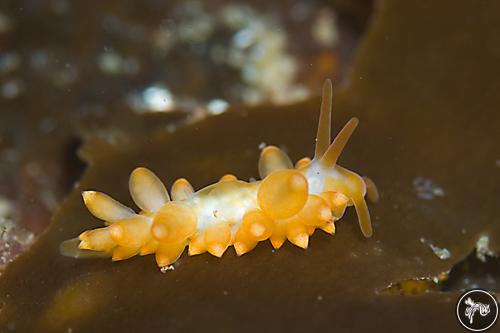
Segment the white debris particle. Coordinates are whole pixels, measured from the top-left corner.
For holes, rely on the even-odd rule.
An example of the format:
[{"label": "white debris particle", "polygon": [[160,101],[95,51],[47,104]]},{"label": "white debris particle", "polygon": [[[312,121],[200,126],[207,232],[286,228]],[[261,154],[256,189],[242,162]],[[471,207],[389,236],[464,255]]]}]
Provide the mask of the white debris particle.
[{"label": "white debris particle", "polygon": [[500,159],[497,159],[495,162],[496,166],[499,167],[500,167]]},{"label": "white debris particle", "polygon": [[265,142],[261,142],[258,147],[260,150],[261,150],[265,148],[267,144]]},{"label": "white debris particle", "polygon": [[450,258],[451,257],[451,253],[448,249],[444,248],[442,248],[433,244],[429,241],[422,237],[420,239],[420,243],[428,245],[436,256],[440,259],[442,260],[446,260]]},{"label": "white debris particle", "polygon": [[170,110],[173,106],[173,98],[169,90],[165,87],[158,86],[154,86],[146,89],[143,93],[143,99],[151,111],[160,112]]},{"label": "white debris particle", "polygon": [[224,296],[227,296],[229,294],[228,291],[224,290],[223,293]]},{"label": "white debris particle", "polygon": [[431,200],[435,197],[443,197],[445,193],[442,188],[434,184],[432,180],[421,176],[418,177],[413,180],[413,186],[419,198],[426,200]]},{"label": "white debris particle", "polygon": [[160,271],[163,273],[168,273],[166,272],[171,271],[175,270],[175,269],[174,265],[168,265],[170,266],[165,266],[160,268]]},{"label": "white debris particle", "polygon": [[476,243],[476,256],[480,261],[485,262],[486,262],[486,258],[487,256],[492,257],[496,257],[497,255],[494,251],[489,248],[489,236],[485,235],[484,235],[480,237]]},{"label": "white debris particle", "polygon": [[318,301],[322,301],[323,300],[323,296],[322,295],[318,295],[317,298]]},{"label": "white debris particle", "polygon": [[442,260],[446,260],[450,258],[451,257],[451,253],[448,249],[444,248],[441,248],[432,244],[429,245],[438,258]]},{"label": "white debris particle", "polygon": [[135,111],[142,112],[165,112],[170,111],[174,108],[175,104],[173,96],[166,86],[161,84],[157,84],[146,88],[140,93],[133,93],[129,95],[128,99],[128,103]]},{"label": "white debris particle", "polygon": [[226,101],[222,99],[212,99],[207,105],[207,110],[210,114],[217,115],[225,112],[229,107],[229,103]]}]

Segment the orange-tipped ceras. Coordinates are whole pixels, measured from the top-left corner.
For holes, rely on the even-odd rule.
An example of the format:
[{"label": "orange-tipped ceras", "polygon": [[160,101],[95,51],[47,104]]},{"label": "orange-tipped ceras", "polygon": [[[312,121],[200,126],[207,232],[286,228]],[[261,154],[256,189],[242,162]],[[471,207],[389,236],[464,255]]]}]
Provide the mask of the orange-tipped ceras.
[{"label": "orange-tipped ceras", "polygon": [[356,118],[351,119],[331,143],[330,139],[332,94],[332,83],[328,79],[324,85],[314,159],[304,158],[296,163],[295,168],[286,153],[274,146],[265,147],[262,151],[258,165],[261,181],[245,182],[232,175],[225,175],[219,181],[196,192],[186,179],[179,179],[173,183],[170,196],[160,179],[146,168],[136,168],[130,176],[129,187],[132,198],[140,209],[138,213],[100,192],[86,191],[82,193],[85,205],[93,215],[105,222],[105,227],[83,232],[78,238],[64,242],[61,247],[63,254],[74,257],[87,257],[96,251],[115,260],[122,260],[137,255],[155,254],[157,263],[161,268],[176,261],[188,245],[189,256],[207,252],[220,258],[231,244],[239,256],[251,250],[260,242],[269,239],[275,248],[280,248],[286,240],[302,248],[307,248],[310,235],[318,228],[330,234],[335,232],[335,222],[342,217],[347,206],[354,205],[357,213],[361,230],[365,237],[372,236],[372,227],[368,210],[364,197],[367,192],[370,199],[378,198],[376,187],[372,181],[338,165],[337,160],[358,123]]}]

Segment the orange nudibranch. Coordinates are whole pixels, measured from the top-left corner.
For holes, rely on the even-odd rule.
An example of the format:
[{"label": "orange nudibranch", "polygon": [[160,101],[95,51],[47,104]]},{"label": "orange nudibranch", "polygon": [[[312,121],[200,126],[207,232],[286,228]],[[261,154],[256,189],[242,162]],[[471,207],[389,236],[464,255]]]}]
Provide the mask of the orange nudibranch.
[{"label": "orange nudibranch", "polygon": [[351,118],[331,143],[332,83],[327,79],[324,85],[314,159],[304,158],[298,161],[294,167],[286,153],[274,146],[267,146],[262,150],[258,166],[259,173],[262,180],[249,183],[238,179],[233,175],[225,175],[219,181],[196,192],[186,179],[179,179],[173,183],[170,195],[161,180],[151,171],[141,167],[132,171],[129,182],[130,193],[140,212],[136,212],[103,193],[85,190],[82,194],[85,205],[94,216],[104,221],[105,227],[82,232],[77,238],[62,243],[60,248],[63,255],[74,257],[110,256],[114,260],[122,260],[137,255],[155,254],[158,266],[164,267],[176,262],[187,245],[189,256],[207,252],[220,258],[231,244],[239,256],[250,251],[260,242],[269,239],[275,249],[280,248],[286,240],[302,248],[307,248],[309,238],[317,228],[331,234],[335,233],[335,222],[342,217],[347,206],[355,205],[361,231],[366,238],[372,236],[372,226],[364,195],[373,200],[378,198],[377,189],[372,181],[338,165],[337,161],[358,123],[356,118]]}]

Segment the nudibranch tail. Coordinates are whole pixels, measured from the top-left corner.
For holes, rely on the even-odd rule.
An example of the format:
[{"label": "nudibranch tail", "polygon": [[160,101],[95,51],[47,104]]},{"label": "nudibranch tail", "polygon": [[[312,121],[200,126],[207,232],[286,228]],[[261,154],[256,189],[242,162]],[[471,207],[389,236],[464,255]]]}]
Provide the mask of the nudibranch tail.
[{"label": "nudibranch tail", "polygon": [[262,150],[258,164],[258,170],[262,180],[253,182],[245,182],[230,174],[223,175],[218,182],[196,192],[185,178],[176,179],[171,188],[170,195],[161,180],[150,170],[140,167],[132,171],[129,181],[129,190],[132,198],[139,209],[138,213],[103,193],[92,191],[82,192],[84,203],[93,215],[104,222],[104,227],[82,232],[78,238],[61,243],[60,250],[64,255],[77,258],[104,256],[110,257],[114,260],[123,260],[136,255],[154,254],[158,265],[163,267],[176,262],[187,246],[189,255],[195,255],[207,252],[220,258],[229,247],[233,246],[238,256],[253,250],[259,242],[269,239],[273,247],[279,249],[287,239],[293,244],[304,249],[309,246],[309,237],[318,229],[333,235],[336,229],[335,222],[342,218],[347,206],[355,206],[362,234],[369,238],[372,234],[371,220],[365,200],[365,195],[372,201],[377,201],[379,196],[375,184],[369,178],[363,177],[338,165],[337,161],[358,123],[357,118],[352,118],[330,144],[332,97],[332,83],[328,80],[324,83],[314,159],[302,158],[294,166],[286,153],[275,146],[268,146]]}]

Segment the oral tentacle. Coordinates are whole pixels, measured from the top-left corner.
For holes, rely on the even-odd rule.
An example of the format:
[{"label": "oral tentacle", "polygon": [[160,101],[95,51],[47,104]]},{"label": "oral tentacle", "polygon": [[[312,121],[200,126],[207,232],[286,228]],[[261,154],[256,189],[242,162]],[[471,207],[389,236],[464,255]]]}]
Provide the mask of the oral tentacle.
[{"label": "oral tentacle", "polygon": [[317,132],[315,150],[315,158],[319,159],[323,156],[328,147],[330,143],[331,137],[331,123],[332,103],[333,89],[331,80],[327,79],[324,83],[323,87],[322,98],[318,127]]},{"label": "oral tentacle", "polygon": [[321,162],[325,168],[332,168],[336,165],[337,161],[341,154],[349,139],[356,128],[359,122],[358,118],[351,118],[344,127],[338,134],[323,156],[321,158]]}]

